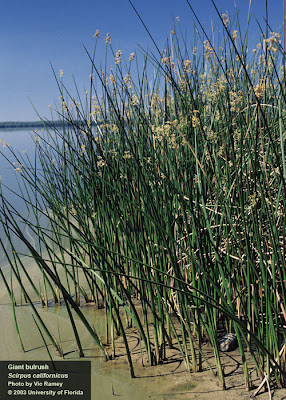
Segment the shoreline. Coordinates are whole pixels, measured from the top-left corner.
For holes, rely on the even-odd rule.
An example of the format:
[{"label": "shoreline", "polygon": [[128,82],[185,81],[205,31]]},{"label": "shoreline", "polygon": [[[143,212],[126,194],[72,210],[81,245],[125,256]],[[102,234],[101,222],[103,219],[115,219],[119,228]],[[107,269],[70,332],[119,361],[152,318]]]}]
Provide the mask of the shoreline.
[{"label": "shoreline", "polygon": [[[241,399],[249,400],[253,391],[247,392],[244,385],[243,371],[238,350],[224,354],[224,365],[227,390],[222,390],[219,378],[213,375],[203,361],[203,372],[188,373],[182,360],[176,349],[167,349],[167,361],[156,366],[150,367],[141,353],[139,336],[135,329],[129,328],[128,336],[136,378],[130,378],[124,345],[122,337],[116,337],[116,359],[105,361],[89,335],[75,314],[74,316],[84,349],[85,360],[92,360],[92,393],[99,399],[113,400],[113,393],[124,396],[124,399],[146,400],[146,394],[155,400],[209,400],[210,396],[215,400],[237,400]],[[5,287],[0,286],[0,318],[6,322],[0,326],[0,353],[3,360],[19,361],[38,360],[48,360],[47,351],[32,320],[32,309],[30,304],[16,306],[16,314],[20,332],[25,348],[25,353],[21,349],[15,329],[11,304]],[[66,308],[62,306],[56,305],[46,308],[37,301],[37,310],[54,334],[60,340],[64,353],[64,359],[56,355],[54,349],[49,345],[53,359],[57,361],[80,360],[77,351]],[[80,307],[85,316],[95,325],[98,333],[102,337],[104,330],[105,309],[97,309],[91,304],[87,304]],[[273,400],[281,400],[286,394],[286,388],[274,392]],[[214,355],[211,346],[207,349],[208,359],[215,369]],[[265,400],[269,398],[268,392],[260,392],[256,399]],[[40,277],[40,271],[34,271],[34,280]],[[260,381],[253,376],[253,383],[257,387]],[[105,346],[111,351],[111,345]],[[136,397],[133,396],[136,389]]]}]

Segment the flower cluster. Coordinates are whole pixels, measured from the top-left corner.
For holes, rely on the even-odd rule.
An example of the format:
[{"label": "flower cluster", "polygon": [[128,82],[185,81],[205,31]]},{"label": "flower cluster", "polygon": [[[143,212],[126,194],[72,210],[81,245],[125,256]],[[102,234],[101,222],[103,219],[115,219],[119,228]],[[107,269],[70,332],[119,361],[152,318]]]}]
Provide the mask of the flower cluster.
[{"label": "flower cluster", "polygon": [[213,53],[213,49],[208,40],[205,40],[203,43],[204,46],[206,59],[209,61],[210,60],[211,56]]},{"label": "flower cluster", "polygon": [[121,62],[121,58],[122,52],[123,51],[119,50],[116,52],[115,60],[115,64],[119,64]]},{"label": "flower cluster", "polygon": [[191,73],[191,61],[189,60],[185,60],[183,64],[183,69],[185,74]]},{"label": "flower cluster", "polygon": [[192,123],[193,128],[195,128],[199,126],[200,126],[200,120],[198,116],[199,111],[197,110],[193,110]]},{"label": "flower cluster", "polygon": [[256,96],[259,102],[261,100],[264,94],[266,88],[265,81],[264,79],[260,79],[259,83],[257,85],[254,90]]},{"label": "flower cluster", "polygon": [[106,44],[110,44],[111,42],[111,38],[108,32],[105,38],[105,40]]},{"label": "flower cluster", "polygon": [[229,23],[230,19],[227,13],[223,14],[222,15],[222,20],[225,27],[227,28]]},{"label": "flower cluster", "polygon": [[116,84],[116,81],[113,74],[110,74],[110,77],[109,77],[112,84]]},{"label": "flower cluster", "polygon": [[271,32],[271,37],[267,39],[265,39],[265,43],[269,44],[268,45],[268,50],[269,50],[275,53],[276,51],[277,53],[277,49],[276,45],[281,42],[279,41],[280,37],[280,34],[273,32]]},{"label": "flower cluster", "polygon": [[235,42],[237,41],[238,37],[237,33],[239,32],[236,30],[234,30],[232,34],[232,36]]},{"label": "flower cluster", "polygon": [[97,29],[93,37],[95,37],[99,38],[99,33],[101,32]]}]

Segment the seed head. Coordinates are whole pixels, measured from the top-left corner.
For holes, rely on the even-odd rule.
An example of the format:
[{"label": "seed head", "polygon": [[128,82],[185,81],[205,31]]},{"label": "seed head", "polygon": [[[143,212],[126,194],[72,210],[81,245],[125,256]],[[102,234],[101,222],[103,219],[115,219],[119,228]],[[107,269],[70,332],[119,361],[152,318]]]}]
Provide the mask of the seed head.
[{"label": "seed head", "polygon": [[161,61],[164,65],[166,65],[169,59],[168,57],[163,57]]},{"label": "seed head", "polygon": [[115,60],[115,64],[119,64],[121,62],[121,58],[122,52],[123,51],[119,50],[116,52]]},{"label": "seed head", "polygon": [[99,38],[99,33],[101,32],[97,29],[94,35],[92,36],[95,37]]},{"label": "seed head", "polygon": [[110,44],[111,42],[111,38],[108,32],[105,38],[105,40],[106,44]]},{"label": "seed head", "polygon": [[262,79],[260,79],[259,84],[256,86],[254,91],[256,96],[259,102],[261,100],[264,94],[266,88],[265,85],[265,81]]},{"label": "seed head", "polygon": [[226,13],[227,14],[222,14],[222,18],[224,26],[227,28],[228,27],[229,19],[230,21],[228,14]]},{"label": "seed head", "polygon": [[197,114],[200,112],[198,110],[194,110],[193,112],[192,121],[192,126],[195,128],[199,126],[200,126],[200,119],[199,119]]},{"label": "seed head", "polygon": [[110,75],[110,80],[113,85],[114,83],[115,85],[116,81],[113,74]]},{"label": "seed head", "polygon": [[232,35],[235,42],[237,41],[238,35],[237,36],[238,31],[236,30],[234,30]]},{"label": "seed head", "polygon": [[205,50],[206,58],[208,61],[213,53],[213,49],[208,40],[204,41],[203,43]]}]

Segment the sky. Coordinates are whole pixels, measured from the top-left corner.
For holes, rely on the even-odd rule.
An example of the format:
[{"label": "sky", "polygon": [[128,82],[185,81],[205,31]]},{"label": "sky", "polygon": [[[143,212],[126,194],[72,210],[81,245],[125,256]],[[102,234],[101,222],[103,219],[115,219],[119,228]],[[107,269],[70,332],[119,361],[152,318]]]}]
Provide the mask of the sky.
[{"label": "sky", "polygon": [[[88,87],[91,65],[83,45],[92,53],[96,38],[92,37],[96,30],[101,31],[95,61],[104,63],[105,51],[105,43],[104,38],[108,32],[111,37],[114,50],[121,49],[126,57],[140,46],[152,48],[151,40],[135,13],[128,0],[64,0],[60,2],[56,0],[2,0],[0,7],[1,22],[0,30],[0,121],[30,121],[39,120],[39,116],[50,118],[49,104],[54,106],[59,96],[59,92],[52,68],[59,79],[61,68],[64,73],[64,83],[73,94],[73,78],[77,83],[79,90],[83,92]],[[162,46],[169,35],[177,16],[179,17],[182,30],[188,32],[190,43],[192,39],[194,17],[186,0],[133,0],[134,5],[157,43]],[[222,29],[211,0],[188,0],[208,31],[212,21],[215,28]],[[275,28],[283,26],[283,0],[268,0],[268,23]],[[256,32],[257,26],[254,16],[265,28],[266,0],[252,0],[252,36]],[[217,0],[216,4],[221,13],[228,12],[232,18],[235,14],[234,0]],[[249,0],[235,0],[242,27],[247,19]]]}]

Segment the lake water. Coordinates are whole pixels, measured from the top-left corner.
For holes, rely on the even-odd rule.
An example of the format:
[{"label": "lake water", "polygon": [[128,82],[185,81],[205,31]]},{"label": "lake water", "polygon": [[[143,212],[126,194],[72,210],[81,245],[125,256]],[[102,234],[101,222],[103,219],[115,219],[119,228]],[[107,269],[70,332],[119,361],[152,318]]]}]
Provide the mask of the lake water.
[{"label": "lake water", "polygon": [[[13,165],[5,159],[5,157],[9,158],[12,163],[16,161],[13,156],[10,150],[13,150],[19,158],[20,160],[24,160],[28,157],[33,160],[34,154],[34,149],[35,149],[33,137],[36,135],[31,132],[24,129],[0,129],[0,137],[1,141],[0,146],[0,150],[2,154],[0,156],[0,170],[1,182],[5,185],[18,192],[18,185],[17,180],[20,174],[15,171],[18,165]],[[16,196],[6,190],[5,196],[7,195],[9,200],[16,201]]]},{"label": "lake water", "polygon": [[[34,160],[35,150],[35,145],[34,138],[37,133],[24,128],[22,129],[0,129],[0,171],[2,192],[6,200],[12,204],[19,213],[24,216],[28,215],[28,211],[24,201],[20,197],[21,194],[20,187],[23,187],[21,175],[16,169],[21,167],[17,164],[18,160],[22,164],[26,163],[29,158],[32,162]],[[6,245],[9,248],[2,224],[0,222],[0,237]],[[1,246],[0,251],[0,265],[3,265],[6,261],[4,253]],[[15,239],[15,235],[11,236]]]}]

